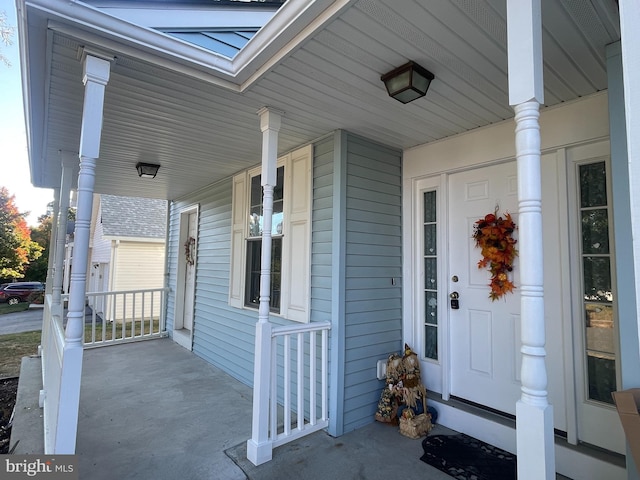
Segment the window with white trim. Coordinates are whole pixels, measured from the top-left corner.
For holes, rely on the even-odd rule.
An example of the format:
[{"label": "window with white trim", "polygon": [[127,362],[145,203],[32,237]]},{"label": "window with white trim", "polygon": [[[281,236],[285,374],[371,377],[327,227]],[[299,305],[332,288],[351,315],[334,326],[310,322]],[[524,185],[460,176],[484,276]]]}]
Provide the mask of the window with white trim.
[{"label": "window with white trim", "polygon": [[[311,178],[312,146],[307,146],[280,158],[277,167],[277,181],[274,191],[274,207],[272,221],[272,250],[270,304],[271,311],[291,320],[307,322],[309,307],[311,220]],[[236,175],[233,179],[231,259],[229,304],[239,308],[258,308],[263,219],[263,206],[261,180],[261,167]]]},{"label": "window with white trim", "polygon": [[[261,175],[252,175],[250,179],[250,192],[246,246],[245,306],[258,308],[260,292],[261,257],[264,218],[263,211],[263,199],[261,181]],[[270,293],[270,310],[275,313],[280,313],[282,253],[282,246],[284,219],[283,201],[284,187],[284,166],[279,166],[277,170],[277,180],[274,189],[272,224],[271,272]]]}]

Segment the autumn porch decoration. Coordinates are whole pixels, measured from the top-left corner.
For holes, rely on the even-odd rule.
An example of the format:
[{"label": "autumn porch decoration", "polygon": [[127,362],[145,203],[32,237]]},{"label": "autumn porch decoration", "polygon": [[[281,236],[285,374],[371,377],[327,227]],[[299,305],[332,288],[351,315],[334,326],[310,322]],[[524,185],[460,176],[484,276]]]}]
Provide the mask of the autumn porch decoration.
[{"label": "autumn porch decoration", "polygon": [[509,292],[513,292],[515,285],[509,278],[509,274],[513,269],[513,262],[518,253],[515,247],[517,240],[513,238],[513,233],[517,228],[509,213],[504,213],[504,218],[498,215],[498,209],[475,222],[473,236],[476,246],[481,248],[482,259],[478,263],[479,270],[488,266],[491,276],[489,297],[493,302]]}]

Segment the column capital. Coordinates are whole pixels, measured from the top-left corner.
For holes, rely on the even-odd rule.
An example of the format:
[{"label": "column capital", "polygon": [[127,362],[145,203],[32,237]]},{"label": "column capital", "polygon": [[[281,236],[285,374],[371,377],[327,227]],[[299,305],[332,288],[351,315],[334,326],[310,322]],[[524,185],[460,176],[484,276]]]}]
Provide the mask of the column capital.
[{"label": "column capital", "polygon": [[85,85],[90,81],[103,85],[105,85],[109,82],[111,64],[116,58],[99,51],[94,51],[83,47],[80,53],[83,66],[83,82]]},{"label": "column capital", "polygon": [[279,131],[281,126],[281,119],[285,112],[281,110],[266,106],[259,109],[257,113],[260,117],[260,127],[262,132],[268,129],[271,130]]}]

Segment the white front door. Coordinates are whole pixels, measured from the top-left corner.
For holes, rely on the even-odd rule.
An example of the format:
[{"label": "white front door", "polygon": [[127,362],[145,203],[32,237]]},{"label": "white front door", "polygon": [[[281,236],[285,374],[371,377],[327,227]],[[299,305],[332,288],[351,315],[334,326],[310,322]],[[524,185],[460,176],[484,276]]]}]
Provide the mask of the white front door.
[{"label": "white front door", "polygon": [[183,309],[183,328],[190,331],[193,329],[194,302],[195,296],[195,254],[197,230],[197,213],[190,213],[188,217],[188,236],[185,242],[185,255],[188,248],[190,255],[190,260],[185,262],[185,277]]},{"label": "white front door", "polygon": [[198,223],[198,208],[194,207],[184,211],[180,216],[180,238],[178,260],[178,272],[176,286],[176,295],[173,338],[177,343],[190,350],[192,349],[193,341],[196,271]]},{"label": "white front door", "polygon": [[[518,223],[517,183],[515,162],[502,164],[453,174],[449,177],[449,270],[450,276],[448,284],[449,294],[457,295],[458,309],[452,307],[448,299],[451,363],[450,391],[452,395],[510,414],[515,414],[516,403],[520,396],[520,326],[520,297],[516,291],[492,302],[489,296],[490,275],[487,268],[479,269],[477,265],[482,256],[472,237],[475,222],[498,209],[498,215],[511,214],[514,221]],[[512,281],[519,286],[517,257],[512,274]]]}]

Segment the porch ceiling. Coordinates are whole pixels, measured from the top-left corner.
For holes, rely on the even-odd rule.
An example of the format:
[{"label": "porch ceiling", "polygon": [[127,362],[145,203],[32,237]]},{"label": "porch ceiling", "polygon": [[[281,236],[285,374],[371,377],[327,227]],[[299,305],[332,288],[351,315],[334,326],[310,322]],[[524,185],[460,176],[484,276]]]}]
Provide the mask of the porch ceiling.
[{"label": "porch ceiling", "polygon": [[[25,6],[28,25],[21,34],[28,62],[23,65],[27,94],[29,144],[33,184],[39,187],[59,187],[60,151],[78,152],[83,98],[82,67],[77,54],[81,46],[98,47],[116,56],[106,90],[103,134],[95,187],[97,193],[175,199],[261,161],[261,138],[257,110],[266,105],[285,111],[278,149],[283,153],[340,127],[392,146],[404,149],[514,117],[507,98],[506,0],[359,0],[345,3],[318,28],[310,19],[304,30],[303,41],[281,47],[282,59],[274,64],[263,63],[264,74],[242,83],[228,76],[224,79],[231,88],[220,86],[221,74],[200,68],[197,74],[184,73],[185,60],[155,52],[153,56],[127,41],[50,14]],[[607,88],[605,45],[619,39],[618,14],[615,0],[543,0],[545,104],[558,104]],[[436,74],[427,96],[405,106],[387,96],[380,75],[412,59]],[[134,168],[138,160],[162,165],[155,180],[139,179]]]}]

